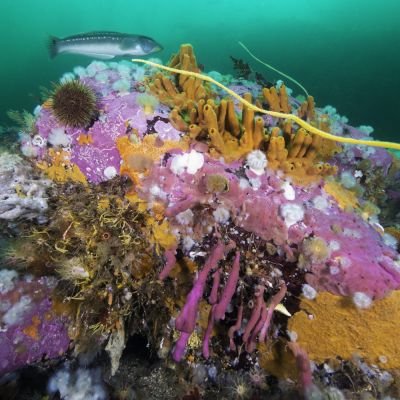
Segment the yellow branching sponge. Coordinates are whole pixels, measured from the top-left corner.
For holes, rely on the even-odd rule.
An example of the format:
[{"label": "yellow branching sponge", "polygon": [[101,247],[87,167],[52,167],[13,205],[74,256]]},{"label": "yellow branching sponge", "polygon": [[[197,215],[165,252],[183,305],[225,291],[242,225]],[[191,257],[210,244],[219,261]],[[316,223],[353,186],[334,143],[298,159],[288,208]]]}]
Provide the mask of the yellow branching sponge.
[{"label": "yellow branching sponge", "polygon": [[268,105],[270,110],[278,112],[291,113],[291,107],[289,103],[288,96],[285,85],[283,83],[278,90],[273,86],[270,88],[263,88],[262,92],[264,99]]},{"label": "yellow branching sponge", "polygon": [[388,148],[400,150],[400,143],[398,143],[383,141],[358,139],[347,137],[338,136],[324,131],[316,127],[305,121],[296,115],[288,113],[271,111],[263,109],[258,106],[252,104],[244,99],[239,95],[219,82],[209,76],[199,73],[166,66],[142,59],[132,59],[133,62],[143,63],[148,65],[168,71],[172,73],[176,73],[195,78],[214,84],[222,89],[231,96],[250,109],[260,113],[269,115],[276,118],[287,119],[296,123],[301,127],[307,130],[308,132],[326,139],[343,143]]},{"label": "yellow branching sponge", "polygon": [[302,299],[300,306],[301,310],[294,315],[288,322],[288,331],[296,334],[298,343],[308,354],[310,359],[318,363],[338,357],[348,360],[357,355],[361,357],[369,364],[376,364],[385,369],[400,368],[400,355],[397,335],[392,333],[400,331],[400,291],[394,291],[384,299],[375,301],[369,309],[357,309],[349,299],[323,292],[318,294],[315,300]]},{"label": "yellow branching sponge", "polygon": [[[297,115],[291,113],[291,107],[285,85],[278,87],[264,88],[254,103],[250,92],[241,96],[210,77],[201,74],[191,45],[187,44],[181,46],[179,53],[173,56],[167,67],[145,60],[135,59],[134,62],[141,62],[167,71],[173,74],[169,77],[160,72],[148,80],[150,89],[160,100],[171,107],[170,122],[177,129],[188,134],[188,139],[205,141],[210,146],[210,154],[216,157],[224,156],[225,161],[229,162],[244,158],[251,151],[257,149],[265,151],[270,167],[281,170],[292,177],[296,183],[306,185],[329,175],[335,175],[338,167],[330,165],[328,161],[343,148],[337,143],[346,143],[400,149],[400,144],[395,143],[342,137],[330,133],[330,116],[316,113],[314,98],[308,95],[297,111]],[[224,99],[216,103],[212,98],[211,86],[203,82],[209,82],[219,87],[229,94],[233,99]],[[266,132],[263,119],[255,113],[266,114],[278,119],[277,126],[270,128],[270,132]],[[233,98],[239,101],[242,107],[242,115],[237,114]],[[268,110],[261,108],[261,102],[267,103]]]},{"label": "yellow branching sponge", "polygon": [[[263,119],[259,116],[255,116],[255,111],[243,105],[240,118],[235,111],[233,99],[222,99],[218,105],[211,99],[206,100],[202,99],[189,111],[189,119],[187,123],[176,106],[170,113],[171,124],[177,129],[184,132],[188,132],[191,140],[206,140],[211,148],[210,153],[218,158],[221,154],[227,162],[234,161],[244,157],[254,149],[266,148],[267,157],[270,167],[283,170],[287,174],[293,177],[298,184],[305,184],[317,180],[322,176],[332,175],[336,173],[337,168],[325,162],[330,159],[333,154],[340,151],[336,143],[315,135],[311,136],[303,127],[294,132],[291,121],[282,121],[283,136],[279,127],[272,128],[271,135],[266,135]],[[245,93],[243,97],[246,101],[252,103],[252,97],[250,93]],[[277,105],[280,99],[277,95]]]},{"label": "yellow branching sponge", "polygon": [[268,136],[268,143],[266,153],[270,168],[280,169],[293,178],[296,183],[301,184],[307,184],[318,179],[323,176],[332,175],[336,174],[337,168],[325,162],[326,158],[326,140],[316,135],[311,135],[303,128],[298,129],[295,133],[291,133],[291,128],[284,124],[284,135],[280,135],[280,128],[276,127],[272,128],[271,132]]},{"label": "yellow branching sponge", "polygon": [[[210,90],[204,83],[203,80],[190,76],[180,75],[176,77],[168,77],[161,73],[157,73],[148,81],[150,90],[154,95],[158,97],[161,102],[172,107],[177,107],[181,110],[191,109],[195,103],[201,99],[205,99],[209,96]],[[189,44],[181,45],[179,53],[173,55],[168,65],[172,68],[177,68],[191,72],[200,73],[197,63],[196,58],[193,51],[193,47]]]},{"label": "yellow branching sponge", "polygon": [[[175,108],[170,115],[171,123],[179,130],[188,132],[190,139],[203,140],[207,141],[211,149],[210,153],[218,157],[222,155],[227,162],[233,161],[245,156],[251,151],[258,148],[265,137],[264,122],[262,118],[254,116],[254,111],[247,107],[243,107],[241,119],[239,119],[234,107],[234,102],[230,99],[221,101],[217,106],[212,99],[205,100],[201,99],[196,106],[192,107],[189,113],[190,124],[183,122],[183,118],[179,116],[179,110]],[[251,94],[248,93],[243,96],[251,102]]]},{"label": "yellow branching sponge", "polygon": [[301,104],[299,109],[298,110],[298,116],[303,119],[307,119],[305,120],[310,121],[314,120],[315,116],[315,106],[314,97],[312,96],[308,96],[306,100]]},{"label": "yellow branching sponge", "polygon": [[[227,162],[237,160],[244,157],[254,149],[266,148],[267,157],[270,167],[282,170],[293,177],[298,184],[306,184],[323,176],[331,175],[336,173],[336,168],[325,162],[331,158],[334,153],[341,151],[336,143],[320,137],[316,135],[312,136],[302,127],[293,133],[293,124],[289,121],[284,120],[282,124],[283,136],[279,127],[272,128],[271,134],[266,135],[263,118],[256,116],[254,110],[244,105],[240,116],[236,113],[233,99],[222,99],[218,105],[211,99],[206,100],[202,99],[189,111],[189,122],[185,121],[178,108],[171,110],[170,121],[175,128],[184,132],[188,132],[191,140],[206,140],[211,148],[210,153],[218,158],[221,154]],[[252,103],[252,96],[249,92],[242,96],[247,102]],[[276,94],[276,101],[279,106],[281,99],[272,88],[271,92]]]},{"label": "yellow branching sponge", "polygon": [[57,182],[62,183],[69,181],[79,182],[86,185],[87,181],[85,175],[81,171],[78,166],[70,161],[70,153],[63,150],[49,149],[48,154],[50,158],[50,161],[41,161],[37,162],[37,167],[44,171],[49,178]]}]

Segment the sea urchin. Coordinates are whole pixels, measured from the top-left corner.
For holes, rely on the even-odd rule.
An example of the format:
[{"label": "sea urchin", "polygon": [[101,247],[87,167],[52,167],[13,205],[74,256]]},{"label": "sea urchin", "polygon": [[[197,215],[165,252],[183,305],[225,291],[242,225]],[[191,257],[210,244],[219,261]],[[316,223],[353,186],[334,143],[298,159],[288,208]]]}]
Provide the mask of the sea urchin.
[{"label": "sea urchin", "polygon": [[79,80],[73,80],[58,84],[55,88],[51,97],[51,108],[55,116],[59,122],[67,126],[76,127],[87,127],[95,117],[97,113],[96,95],[92,88],[91,88]]}]

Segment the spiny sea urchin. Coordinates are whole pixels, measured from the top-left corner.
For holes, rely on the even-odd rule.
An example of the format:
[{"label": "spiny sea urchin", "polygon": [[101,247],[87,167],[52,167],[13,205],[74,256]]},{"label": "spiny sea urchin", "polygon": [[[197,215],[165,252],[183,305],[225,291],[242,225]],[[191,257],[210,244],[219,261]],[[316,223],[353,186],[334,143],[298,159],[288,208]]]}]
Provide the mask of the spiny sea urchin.
[{"label": "spiny sea urchin", "polygon": [[57,85],[54,90],[51,96],[51,108],[58,121],[66,126],[77,127],[87,127],[95,117],[97,113],[96,95],[92,88],[91,88],[79,80],[71,80]]}]

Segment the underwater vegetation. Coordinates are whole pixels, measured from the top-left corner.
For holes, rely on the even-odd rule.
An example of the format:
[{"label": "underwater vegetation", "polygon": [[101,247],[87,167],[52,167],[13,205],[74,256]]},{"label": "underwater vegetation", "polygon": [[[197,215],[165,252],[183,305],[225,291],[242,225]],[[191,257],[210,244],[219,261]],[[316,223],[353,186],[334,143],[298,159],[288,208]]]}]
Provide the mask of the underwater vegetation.
[{"label": "underwater vegetation", "polygon": [[[398,330],[400,277],[399,238],[399,160],[384,147],[398,148],[398,144],[372,140],[370,127],[354,128],[330,106],[319,108],[312,96],[293,98],[292,91],[282,82],[272,85],[248,81],[245,65],[235,60],[240,77],[224,76],[217,72],[201,73],[192,45],[184,44],[165,67],[156,61],[141,61],[144,65],[127,62],[92,62],[87,68],[75,67],[35,111],[31,125],[25,123],[20,136],[21,156],[1,154],[0,168],[7,190],[0,204],[2,226],[9,238],[3,246],[5,266],[0,273],[0,294],[8,306],[0,309],[2,328],[0,342],[8,362],[0,365],[2,375],[41,361],[42,356],[69,361],[52,376],[50,393],[78,390],[80,370],[72,361],[88,364],[107,355],[103,373],[109,382],[126,373],[127,346],[131,337],[143,337],[150,354],[175,371],[181,382],[169,398],[286,398],[300,398],[359,398],[361,392],[390,396],[395,395],[400,363],[394,332]],[[46,316],[57,324],[54,335],[63,339],[56,356],[42,336]],[[39,307],[43,298],[22,290],[29,276],[32,285],[45,285],[46,308]],[[98,372],[93,371],[89,381],[100,386]],[[35,354],[26,355],[31,342],[36,340]],[[20,356],[17,361],[10,358],[17,346]]]}]

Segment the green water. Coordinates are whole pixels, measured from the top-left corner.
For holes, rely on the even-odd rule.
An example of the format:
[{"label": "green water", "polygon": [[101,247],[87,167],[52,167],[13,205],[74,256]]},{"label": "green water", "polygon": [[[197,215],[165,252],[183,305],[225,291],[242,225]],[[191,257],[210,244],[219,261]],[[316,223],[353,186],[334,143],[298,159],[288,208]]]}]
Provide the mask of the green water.
[{"label": "green water", "polygon": [[232,66],[229,56],[245,59],[271,81],[279,79],[277,75],[265,70],[250,59],[237,43],[240,39],[259,57],[297,79],[314,95],[319,106],[330,104],[336,107],[339,113],[349,117],[350,123],[372,125],[375,129],[375,138],[400,141],[397,123],[400,106],[398,94],[400,90],[400,25],[398,21],[400,10],[400,0],[246,0],[204,0],[200,1],[162,0],[35,0],[0,0],[1,80],[0,105],[0,125],[7,124],[6,109],[31,109],[39,102],[39,85],[47,86],[76,65],[87,65],[91,59],[79,56],[60,56],[54,60],[49,59],[46,45],[48,34],[62,37],[77,33],[96,30],[111,30],[144,34],[152,37],[164,46],[164,51],[158,55],[164,61],[186,41],[194,45],[199,62],[204,65],[206,71],[217,70],[223,73],[232,73]]}]

